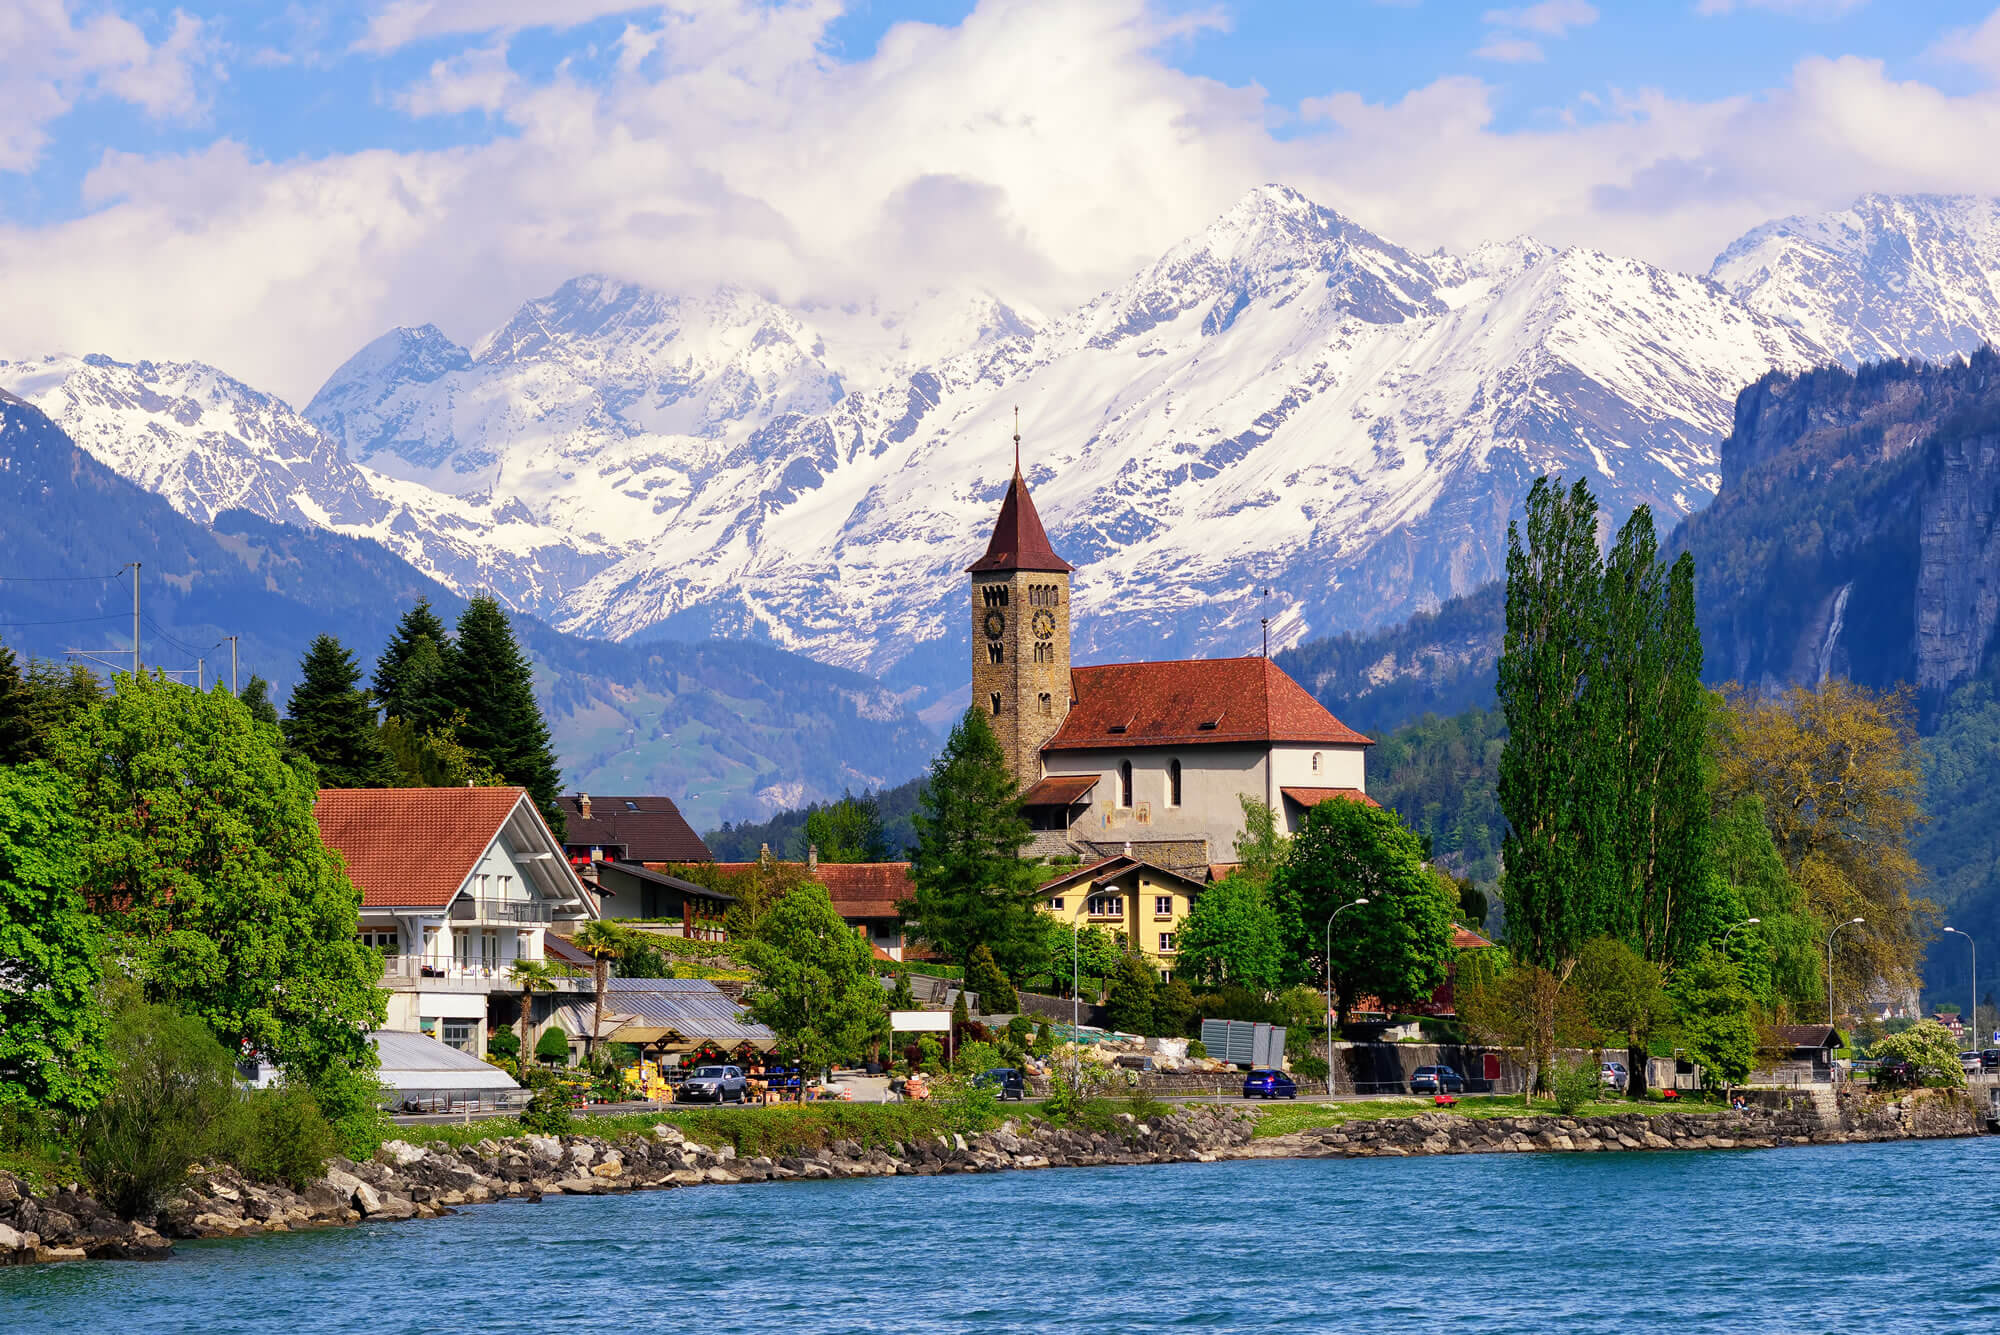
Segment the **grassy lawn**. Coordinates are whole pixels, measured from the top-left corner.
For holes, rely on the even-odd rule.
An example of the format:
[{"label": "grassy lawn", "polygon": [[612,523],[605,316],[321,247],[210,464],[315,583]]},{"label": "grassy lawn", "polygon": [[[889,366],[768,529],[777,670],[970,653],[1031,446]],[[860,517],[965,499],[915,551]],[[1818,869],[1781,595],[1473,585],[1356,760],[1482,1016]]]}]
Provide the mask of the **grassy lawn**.
[{"label": "grassy lawn", "polygon": [[[1450,1108],[1438,1108],[1427,1098],[1389,1099],[1327,1104],[1290,1103],[1264,1108],[1254,1133],[1257,1138],[1268,1138],[1306,1130],[1331,1128],[1355,1121],[1416,1116],[1436,1112],[1473,1118],[1536,1116],[1558,1117],[1552,1102],[1545,1099],[1528,1108],[1519,1096],[1467,1095]],[[1576,1116],[1612,1116],[1632,1113],[1659,1114],[1677,1111],[1701,1111],[1706,1106],[1692,1101],[1674,1103],[1620,1099],[1587,1103]]]},{"label": "grassy lawn", "polygon": [[[744,1157],[775,1156],[826,1147],[836,1140],[850,1140],[869,1147],[951,1133],[952,1125],[947,1109],[919,1103],[867,1104],[829,1102],[816,1104],[670,1110],[654,1113],[576,1119],[569,1131],[614,1140],[629,1133],[650,1136],[654,1125],[664,1123],[680,1129],[691,1141],[711,1146],[730,1144]],[[419,1145],[440,1139],[458,1148],[489,1138],[500,1140],[526,1134],[514,1118],[498,1118],[466,1125],[421,1125],[396,1128],[396,1137]],[[1019,1112],[1017,1105],[1009,1107],[1009,1116]]]}]

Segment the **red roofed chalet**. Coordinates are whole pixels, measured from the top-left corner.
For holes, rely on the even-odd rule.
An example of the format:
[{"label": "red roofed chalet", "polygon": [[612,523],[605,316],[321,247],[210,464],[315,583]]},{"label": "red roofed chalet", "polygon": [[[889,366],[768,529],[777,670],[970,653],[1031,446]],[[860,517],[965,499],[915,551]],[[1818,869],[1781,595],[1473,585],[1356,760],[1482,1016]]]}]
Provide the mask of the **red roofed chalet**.
[{"label": "red roofed chalet", "polygon": [[484,1053],[489,1018],[505,1022],[521,996],[507,975],[515,961],[545,959],[545,934],[550,925],[598,917],[598,910],[535,806],[522,788],[322,789],[314,812],[324,842],[339,853],[363,897],[358,926],[362,940],[384,955],[384,986],[391,992],[387,1029],[426,1033],[466,1052]]}]

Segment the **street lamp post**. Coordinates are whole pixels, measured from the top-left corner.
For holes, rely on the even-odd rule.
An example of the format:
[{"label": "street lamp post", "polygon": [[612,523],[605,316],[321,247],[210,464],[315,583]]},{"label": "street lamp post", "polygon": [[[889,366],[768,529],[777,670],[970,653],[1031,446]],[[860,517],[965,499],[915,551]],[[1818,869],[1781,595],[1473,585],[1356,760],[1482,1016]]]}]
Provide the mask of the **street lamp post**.
[{"label": "street lamp post", "polygon": [[1333,1093],[1332,1051],[1333,1043],[1333,997],[1331,983],[1331,965],[1330,952],[1331,930],[1334,920],[1343,911],[1369,902],[1368,898],[1364,896],[1336,908],[1327,920],[1324,963],[1325,967],[1325,989],[1327,1056],[1326,1092],[1331,1097]]},{"label": "street lamp post", "polygon": [[1953,927],[1948,926],[1943,928],[1944,932],[1963,936],[1967,940],[1972,952],[1972,1009],[1968,1012],[1970,1029],[1973,1039],[1973,1047],[1976,1050],[1984,1045],[1979,1040],[1979,1027],[1977,1014],[1978,994],[1977,984],[1976,943],[1970,934]]},{"label": "street lamp post", "polygon": [[1842,927],[1864,923],[1864,918],[1855,917],[1835,926],[1829,934],[1826,943],[1827,969],[1827,1021],[1829,1029],[1834,1027],[1833,955],[1832,951],[1834,938]]},{"label": "street lamp post", "polygon": [[1761,920],[1755,916],[1729,927],[1725,932],[1722,941],[1722,950],[1726,954],[1729,941],[1734,932],[1744,927],[1759,924]]}]

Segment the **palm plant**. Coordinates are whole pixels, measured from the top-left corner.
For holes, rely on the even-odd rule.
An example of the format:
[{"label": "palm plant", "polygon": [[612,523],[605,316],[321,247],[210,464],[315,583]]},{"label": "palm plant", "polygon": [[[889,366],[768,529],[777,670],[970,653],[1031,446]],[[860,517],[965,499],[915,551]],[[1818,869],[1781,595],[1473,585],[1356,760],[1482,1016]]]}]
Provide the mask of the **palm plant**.
[{"label": "palm plant", "polygon": [[622,929],[600,920],[587,922],[577,932],[570,943],[578,950],[590,956],[594,962],[594,978],[595,1010],[592,1029],[587,1041],[587,1050],[594,1055],[601,1033],[608,982],[609,962],[623,954],[626,948],[626,935]]},{"label": "palm plant", "polygon": [[520,1023],[521,1030],[520,1067],[525,1082],[528,1056],[531,1051],[530,1040],[532,1001],[534,993],[554,990],[557,984],[556,974],[545,960],[516,959],[509,968],[509,978],[522,992]]}]

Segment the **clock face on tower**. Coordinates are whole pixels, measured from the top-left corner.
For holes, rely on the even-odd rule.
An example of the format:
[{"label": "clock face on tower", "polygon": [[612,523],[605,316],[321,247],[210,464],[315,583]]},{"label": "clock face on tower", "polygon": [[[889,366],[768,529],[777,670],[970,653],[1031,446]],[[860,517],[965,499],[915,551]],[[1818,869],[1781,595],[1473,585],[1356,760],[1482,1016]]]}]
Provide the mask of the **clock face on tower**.
[{"label": "clock face on tower", "polygon": [[1055,629],[1055,619],[1052,613],[1046,609],[1039,609],[1034,612],[1032,619],[1032,626],[1035,636],[1040,639],[1048,639],[1052,637]]},{"label": "clock face on tower", "polygon": [[993,639],[999,639],[1004,632],[1006,623],[1004,614],[996,609],[985,612],[983,626],[986,636]]}]

